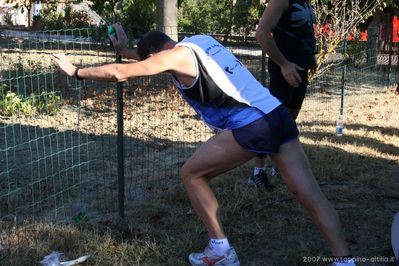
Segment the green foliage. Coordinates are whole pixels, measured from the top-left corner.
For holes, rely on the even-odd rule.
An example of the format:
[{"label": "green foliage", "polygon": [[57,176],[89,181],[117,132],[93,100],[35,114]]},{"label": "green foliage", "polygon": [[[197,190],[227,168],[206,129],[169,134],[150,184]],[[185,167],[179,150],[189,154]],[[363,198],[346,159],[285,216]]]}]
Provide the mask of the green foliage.
[{"label": "green foliage", "polygon": [[356,67],[360,67],[366,62],[367,58],[367,52],[366,54],[367,48],[367,43],[362,41],[354,41],[356,40],[348,42],[346,56],[350,63]]},{"label": "green foliage", "polygon": [[59,112],[61,105],[61,97],[54,92],[48,92],[44,91],[40,94],[36,94],[32,93],[28,98],[23,98],[19,95],[13,92],[9,91],[5,93],[5,88],[3,85],[0,89],[0,115],[11,116],[17,114],[23,114],[29,116],[31,116],[43,113],[49,114],[53,114]]},{"label": "green foliage", "polygon": [[235,10],[233,18],[233,22],[234,24],[233,28],[234,32],[249,35],[251,31],[255,30],[256,26],[258,23],[265,7],[264,5],[260,4],[260,1],[242,0],[237,0],[234,10]]},{"label": "green foliage", "polygon": [[7,24],[5,25],[12,26],[13,24],[12,15],[8,12],[7,11],[4,15],[4,22]]},{"label": "green foliage", "polygon": [[14,8],[20,8],[18,7],[22,6],[28,9],[31,9],[33,5],[34,1],[35,0],[16,0],[18,1],[12,0],[7,0],[4,2],[9,3],[15,3]]},{"label": "green foliage", "polygon": [[319,50],[317,57],[317,66],[315,70],[311,75],[309,79],[310,80],[320,75],[329,69],[331,65],[327,62],[330,55],[336,52],[337,48],[342,44],[344,39],[349,35],[355,36],[357,35],[361,24],[368,18],[373,15],[375,11],[383,7],[387,1],[377,0],[355,0],[351,1],[347,0],[338,1],[330,0],[313,0],[312,3],[315,10],[316,20],[316,25],[329,25],[328,31],[324,31],[322,27],[316,27],[316,34]]},{"label": "green foliage", "polygon": [[[180,31],[199,33],[221,33],[228,34],[233,33],[248,34],[255,29],[255,27],[259,20],[264,8],[258,1],[252,0],[223,0],[219,1],[207,0],[178,0],[178,15]],[[91,3],[90,7],[105,19],[109,23],[116,21],[120,21],[124,26],[126,33],[130,36],[144,33],[155,28],[157,20],[157,0],[150,0],[102,1],[96,0]]]},{"label": "green foliage", "polygon": [[399,7],[399,2],[396,0],[382,0],[384,1],[380,1],[381,5],[384,7],[392,8],[395,7]]},{"label": "green foliage", "polygon": [[[398,7],[398,1],[396,0],[374,0],[374,2],[378,5],[382,7]],[[359,4],[360,5],[364,5],[368,3],[370,1],[366,0],[357,0],[353,2],[352,1],[352,5],[355,2]],[[330,4],[332,3],[330,2],[336,2],[333,0],[323,0],[323,2],[326,6]],[[313,0],[310,2],[314,5],[318,0]],[[351,4],[351,3],[350,1],[349,4]]]},{"label": "green foliage", "polygon": [[187,0],[182,2],[179,8],[179,26],[182,31],[197,33],[222,33],[229,34],[233,33],[248,34],[252,32],[257,24],[264,9],[264,5],[260,5],[259,1],[249,0],[236,0],[238,1],[226,0],[219,1],[205,0],[201,1],[195,0]]},{"label": "green foliage", "polygon": [[[9,3],[14,3],[14,7],[15,9],[19,9],[20,7],[24,7],[19,11],[22,13],[24,13],[26,8],[27,13],[27,17],[30,18],[31,16],[31,11],[33,7],[34,1],[35,0],[7,0],[4,2]],[[32,26],[31,25],[31,21],[32,20],[28,19],[28,27]]]},{"label": "green foliage", "polygon": [[58,3],[60,1],[53,0],[48,2],[48,3],[43,10],[42,15],[34,19],[39,20],[44,30],[64,29],[71,28],[81,28],[90,26],[88,22],[89,18],[88,14],[84,11],[76,11],[72,9],[72,2],[68,1],[64,10],[61,14],[56,12]]},{"label": "green foliage", "polygon": [[88,211],[85,207],[82,207],[80,211],[75,215],[72,218],[73,221],[77,224],[84,224],[89,222],[90,220],[89,214]]},{"label": "green foliage", "polygon": [[12,92],[8,92],[4,98],[4,100],[1,100],[0,103],[0,109],[3,114],[8,115],[8,116],[13,114],[16,113],[19,108],[21,104],[21,100],[16,94]]},{"label": "green foliage", "polygon": [[155,28],[157,15],[156,10],[156,0],[138,1],[140,0],[127,0],[123,2],[120,12],[120,18],[122,23],[125,27],[126,31],[128,35],[144,33]]},{"label": "green foliage", "polygon": [[5,84],[0,84],[0,97],[3,97],[5,93],[6,90],[7,92],[8,86]]},{"label": "green foliage", "polygon": [[229,23],[230,14],[231,10],[230,5],[230,0],[223,0],[219,1],[207,0],[198,1],[194,0],[188,0],[183,2],[179,10],[179,26],[182,31],[196,33],[224,33],[227,31],[227,27]]},{"label": "green foliage", "polygon": [[60,1],[58,0],[47,0],[46,3],[45,7],[42,13],[50,12],[51,13],[56,13],[57,9],[57,7]]},{"label": "green foliage", "polygon": [[98,0],[94,0],[89,4],[92,9],[93,10],[99,14],[104,20],[111,22],[118,19],[118,15],[116,11],[116,6],[119,1],[117,0],[106,1]]},{"label": "green foliage", "polygon": [[119,0],[106,1],[94,0],[90,5],[91,8],[100,15],[103,19],[109,23],[113,23],[119,21],[123,24],[126,31],[129,35],[131,34],[144,33],[154,28],[156,21],[156,6],[157,0],[135,0],[117,1]]}]

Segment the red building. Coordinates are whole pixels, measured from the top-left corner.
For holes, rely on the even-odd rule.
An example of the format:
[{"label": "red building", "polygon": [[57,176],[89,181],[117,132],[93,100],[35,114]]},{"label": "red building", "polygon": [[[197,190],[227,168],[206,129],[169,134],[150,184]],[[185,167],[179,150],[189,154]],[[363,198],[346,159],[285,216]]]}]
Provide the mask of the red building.
[{"label": "red building", "polygon": [[[369,25],[369,27],[378,27],[377,31],[378,33],[378,39],[380,42],[389,43],[391,38],[391,41],[395,43],[399,43],[399,10],[396,10],[388,12],[378,11],[374,14],[373,19]],[[361,33],[360,39],[366,41],[367,41],[368,31],[366,30]]]}]

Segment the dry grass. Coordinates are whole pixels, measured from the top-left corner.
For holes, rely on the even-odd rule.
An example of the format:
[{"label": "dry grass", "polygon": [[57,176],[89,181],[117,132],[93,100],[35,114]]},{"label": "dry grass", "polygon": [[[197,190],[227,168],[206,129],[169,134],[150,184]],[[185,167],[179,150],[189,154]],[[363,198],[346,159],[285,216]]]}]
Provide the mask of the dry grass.
[{"label": "dry grass", "polygon": [[[390,225],[393,214],[399,211],[399,195],[397,189],[399,170],[398,96],[389,91],[385,91],[369,95],[348,97],[345,134],[340,139],[334,136],[334,123],[317,123],[301,121],[301,139],[323,191],[339,211],[343,226],[354,255],[365,258],[376,256],[391,257],[390,238]],[[184,190],[181,185],[152,190],[152,198],[144,202],[129,201],[127,207],[127,225],[122,226],[115,222],[105,221],[85,226],[41,224],[28,225],[2,232],[2,242],[11,248],[11,265],[31,265],[53,250],[63,252],[69,259],[88,254],[94,256],[84,265],[187,265],[187,255],[194,250],[201,250],[206,244],[207,238],[206,231],[191,208]],[[250,172],[251,162],[238,170],[233,171],[212,182],[221,206],[223,221],[231,242],[239,252],[242,265],[304,265],[303,256],[329,256],[328,248],[307,214],[294,200],[278,177],[271,181],[277,186],[274,193],[259,193],[246,185],[246,175]],[[385,265],[381,264],[362,263],[359,265]]]}]

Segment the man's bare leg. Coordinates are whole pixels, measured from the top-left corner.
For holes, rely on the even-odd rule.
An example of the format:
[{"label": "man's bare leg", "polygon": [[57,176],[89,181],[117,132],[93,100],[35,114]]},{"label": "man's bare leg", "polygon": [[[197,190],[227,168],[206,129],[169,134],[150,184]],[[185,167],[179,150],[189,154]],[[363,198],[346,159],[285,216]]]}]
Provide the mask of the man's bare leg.
[{"label": "man's bare leg", "polygon": [[216,198],[208,183],[214,177],[240,165],[255,156],[241,147],[235,140],[231,131],[224,131],[214,136],[200,146],[196,152],[186,161],[181,170],[181,176],[189,197],[191,203],[194,209],[204,224],[211,238],[220,239],[225,237],[219,217],[219,206]]},{"label": "man's bare leg", "polygon": [[295,196],[298,200],[308,211],[323,235],[326,239],[334,256],[346,256],[350,254],[348,247],[343,234],[337,213],[320,189],[315,179],[307,158],[298,139],[297,139],[281,145],[278,154],[272,156],[272,158],[277,165],[284,181],[289,189]]}]

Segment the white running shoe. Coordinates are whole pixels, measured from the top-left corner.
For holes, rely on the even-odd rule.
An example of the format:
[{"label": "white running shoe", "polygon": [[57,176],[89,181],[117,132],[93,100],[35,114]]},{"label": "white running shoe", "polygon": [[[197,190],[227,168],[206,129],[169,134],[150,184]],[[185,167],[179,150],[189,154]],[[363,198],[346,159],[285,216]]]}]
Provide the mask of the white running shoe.
[{"label": "white running shoe", "polygon": [[239,263],[238,257],[234,249],[235,248],[230,248],[224,255],[220,256],[216,255],[212,249],[208,246],[207,246],[203,252],[199,253],[191,253],[189,256],[189,260],[192,266],[219,266],[217,265],[223,266],[240,266],[240,261]]}]

